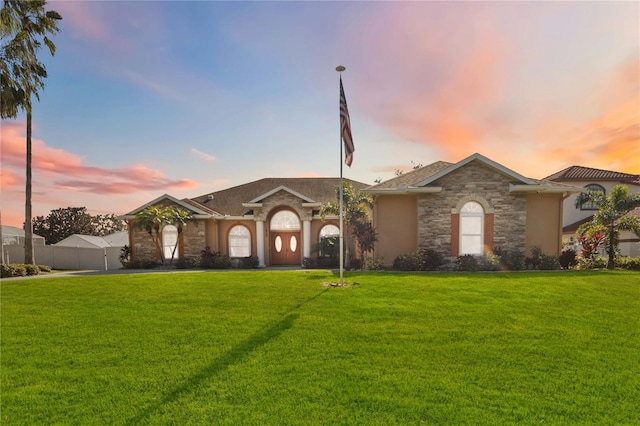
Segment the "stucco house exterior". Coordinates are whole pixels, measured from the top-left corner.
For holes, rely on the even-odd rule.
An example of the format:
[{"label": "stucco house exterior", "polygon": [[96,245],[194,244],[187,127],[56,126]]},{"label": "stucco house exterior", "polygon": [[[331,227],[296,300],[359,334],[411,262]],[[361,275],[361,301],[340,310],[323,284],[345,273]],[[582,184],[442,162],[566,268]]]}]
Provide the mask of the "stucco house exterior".
[{"label": "stucco house exterior", "polygon": [[446,256],[455,257],[465,254],[484,255],[499,249],[508,252],[517,251],[529,253],[532,248],[539,247],[547,254],[557,255],[561,249],[562,210],[564,198],[581,189],[547,180],[537,180],[525,177],[477,153],[456,163],[438,162],[420,168],[364,190],[374,196],[374,225],[378,232],[379,240],[376,247],[375,257],[385,259],[385,263],[390,264],[400,253],[411,253],[420,248],[430,248]]},{"label": "stucco house exterior", "polygon": [[[619,184],[627,185],[630,193],[640,193],[640,174],[631,174],[573,165],[544,178],[551,181],[568,184],[590,190],[602,191],[607,196],[612,188]],[[584,223],[591,220],[597,210],[591,204],[586,204],[579,207],[575,206],[577,194],[573,194],[564,200],[563,215],[563,224],[562,235],[564,243],[571,246],[578,251],[581,250],[576,232],[577,228]],[[640,255],[640,240],[637,235],[629,231],[621,231],[619,248],[622,255],[635,257]],[[635,209],[631,214],[640,216],[640,209]]]},{"label": "stucco house exterior", "polygon": [[[174,205],[190,212],[193,218],[178,236],[174,229],[166,228],[163,234],[165,253],[169,255],[177,235],[178,241],[178,258],[199,256],[206,247],[234,258],[258,256],[259,266],[286,265],[301,265],[305,257],[311,257],[313,248],[322,237],[338,233],[339,217],[327,217],[323,222],[319,215],[319,208],[324,202],[337,202],[336,191],[340,178],[265,178],[191,199],[180,200],[166,194],[130,212],[123,217],[129,225],[130,244],[133,259],[154,259],[155,248],[148,234],[143,230],[133,228],[133,221],[136,213],[151,205]],[[346,179],[357,190],[363,190],[367,184]]]},{"label": "stucco house exterior", "polygon": [[[368,192],[375,198],[371,216],[378,235],[374,258],[383,258],[389,266],[399,254],[414,252],[420,247],[432,248],[447,256],[455,257],[462,254],[485,254],[496,249],[526,251],[539,246],[546,254],[558,254],[560,250],[564,199],[581,188],[550,181],[527,178],[479,154],[475,154],[456,163],[438,162],[420,168],[373,186],[350,180],[356,190]],[[153,244],[147,233],[132,226],[136,213],[151,205],[174,205],[190,211],[194,218],[179,236],[174,229],[166,228],[166,246],[171,247],[178,238],[178,258],[198,256],[205,247],[232,257],[258,256],[260,266],[283,265],[300,265],[323,236],[336,235],[339,223],[338,217],[329,217],[322,221],[318,212],[322,203],[335,202],[339,178],[267,178],[190,199],[178,199],[166,194],[130,212],[123,217],[129,224],[130,245],[134,259],[152,259],[156,256]]]}]

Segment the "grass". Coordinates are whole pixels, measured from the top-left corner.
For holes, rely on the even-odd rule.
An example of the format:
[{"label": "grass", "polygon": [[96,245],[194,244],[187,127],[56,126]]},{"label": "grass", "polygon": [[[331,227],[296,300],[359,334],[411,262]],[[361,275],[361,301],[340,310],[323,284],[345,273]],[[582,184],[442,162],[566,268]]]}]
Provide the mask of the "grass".
[{"label": "grass", "polygon": [[1,282],[1,424],[26,424],[303,424],[639,424],[640,376],[638,372],[640,347],[640,273],[619,271],[458,275],[376,273],[346,274],[350,287],[325,287],[321,283],[337,279],[325,271],[264,271],[223,273],[215,272],[56,277]]}]

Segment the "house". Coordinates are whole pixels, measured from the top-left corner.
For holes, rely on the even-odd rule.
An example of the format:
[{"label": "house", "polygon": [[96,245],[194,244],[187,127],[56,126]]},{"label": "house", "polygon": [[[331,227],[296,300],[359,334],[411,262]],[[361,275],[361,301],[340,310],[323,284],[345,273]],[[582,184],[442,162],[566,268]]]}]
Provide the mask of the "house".
[{"label": "house", "polygon": [[122,247],[128,243],[128,231],[122,231],[105,236],[95,236],[79,234],[74,234],[54,244],[54,246],[73,247],[94,248],[117,247]]},{"label": "house", "polygon": [[[563,200],[580,188],[546,180],[536,180],[525,177],[479,154],[475,154],[456,163],[438,162],[420,168],[373,186],[350,180],[355,189],[372,194],[374,198],[372,217],[378,236],[374,257],[384,259],[389,266],[400,253],[414,252],[420,247],[431,248],[452,257],[464,254],[485,254],[496,249],[525,251],[538,246],[547,254],[558,254],[561,249],[562,214]],[[330,217],[322,221],[317,211],[324,202],[335,202],[339,178],[267,178],[190,199],[180,200],[166,194],[122,216],[129,224],[131,248],[133,259],[155,259],[154,243],[146,232],[132,227],[136,213],[151,205],[173,205],[188,210],[194,218],[179,235],[174,227],[166,226],[162,232],[166,253],[178,239],[178,257],[198,256],[205,247],[232,257],[258,256],[260,266],[279,265],[300,265],[305,257],[310,257],[314,246],[324,236],[337,234],[338,217]]]},{"label": "house", "polygon": [[[259,180],[190,199],[180,200],[166,194],[122,216],[129,225],[130,244],[133,259],[154,259],[156,255],[154,244],[146,231],[132,227],[135,214],[151,205],[173,205],[189,211],[193,218],[179,235],[175,226],[165,226],[162,232],[163,248],[166,257],[170,257],[176,239],[178,239],[177,258],[198,256],[206,247],[215,252],[221,252],[233,258],[256,256],[260,266],[281,265],[301,265],[305,257],[311,257],[314,246],[325,236],[338,234],[339,217],[327,217],[323,222],[319,214],[319,208],[325,202],[336,202],[336,192],[340,178],[265,178]],[[345,179],[351,183],[357,191],[368,186],[363,183]]]},{"label": "house", "polygon": [[417,169],[366,189],[374,198],[374,225],[378,232],[378,241],[374,257],[383,258],[388,265],[401,253],[411,253],[420,248],[429,248],[451,258],[466,254],[482,255],[499,250],[505,252],[529,252],[533,247],[538,247],[547,254],[558,255],[561,249],[562,208],[564,199],[581,189],[547,180],[537,180],[525,177],[477,153],[456,163],[438,162]]},{"label": "house", "polygon": [[[12,226],[2,225],[2,245],[4,246],[15,245],[24,246],[25,242],[25,231],[20,228]],[[33,234],[33,246],[45,246],[45,238],[39,235]]]},{"label": "house", "polygon": [[[574,165],[553,174],[545,178],[546,180],[578,186],[586,190],[601,191],[606,195],[618,184],[626,185],[631,193],[640,193],[640,175],[598,169]],[[564,201],[562,238],[564,243],[571,246],[578,251],[582,248],[578,244],[577,228],[584,223],[590,221],[597,210],[590,202],[577,207],[575,206],[577,194],[573,194]],[[622,255],[635,257],[640,255],[640,240],[637,235],[629,231],[621,231],[619,248]],[[629,214],[640,216],[639,208]]]}]

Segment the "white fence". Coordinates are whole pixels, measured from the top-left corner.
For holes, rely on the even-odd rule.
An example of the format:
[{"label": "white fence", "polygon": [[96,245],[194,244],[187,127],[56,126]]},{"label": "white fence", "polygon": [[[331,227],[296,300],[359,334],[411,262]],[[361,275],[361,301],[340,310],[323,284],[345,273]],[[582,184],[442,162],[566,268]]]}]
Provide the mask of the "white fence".
[{"label": "white fence", "polygon": [[[45,246],[34,246],[34,262],[39,265],[48,265],[55,269],[78,270],[109,270],[122,268],[119,258],[121,247],[92,248],[55,246],[47,245]],[[8,245],[3,247],[5,255],[5,263],[24,263],[24,247],[17,245]]]}]

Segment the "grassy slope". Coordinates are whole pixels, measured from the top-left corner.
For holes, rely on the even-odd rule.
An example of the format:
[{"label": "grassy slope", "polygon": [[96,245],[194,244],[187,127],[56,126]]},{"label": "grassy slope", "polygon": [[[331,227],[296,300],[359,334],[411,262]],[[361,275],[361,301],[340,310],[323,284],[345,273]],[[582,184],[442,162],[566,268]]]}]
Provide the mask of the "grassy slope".
[{"label": "grassy slope", "polygon": [[640,273],[625,272],[448,275],[352,274],[346,280],[360,284],[349,288],[325,288],[320,283],[336,279],[323,271],[151,274],[18,280],[2,283],[1,423],[152,424],[381,424],[442,423],[459,424],[552,423],[637,424],[640,381],[638,372],[640,292]]}]

